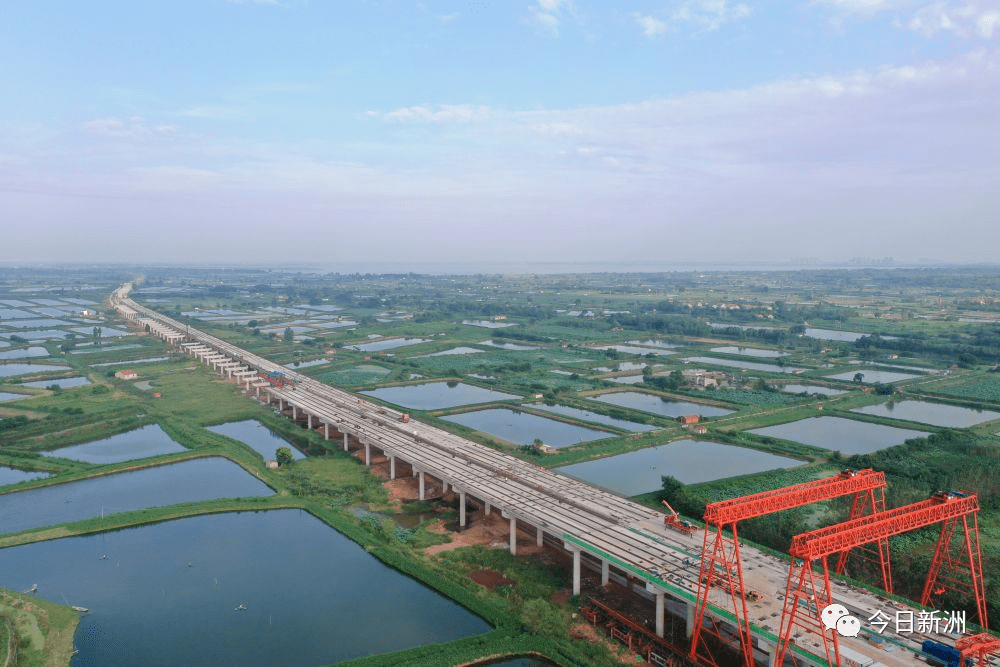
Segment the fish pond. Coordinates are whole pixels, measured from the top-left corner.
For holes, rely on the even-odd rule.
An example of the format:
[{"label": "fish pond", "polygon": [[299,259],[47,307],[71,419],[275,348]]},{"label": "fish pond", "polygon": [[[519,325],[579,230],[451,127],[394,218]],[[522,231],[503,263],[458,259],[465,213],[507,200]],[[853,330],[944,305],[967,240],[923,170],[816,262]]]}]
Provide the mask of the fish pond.
[{"label": "fish pond", "polygon": [[621,391],[601,395],[591,399],[609,404],[650,413],[670,418],[675,418],[687,415],[700,415],[704,417],[711,417],[732,414],[732,410],[691,402],[668,399],[656,395],[633,391]]},{"label": "fish pond", "polygon": [[1000,412],[976,409],[932,402],[913,400],[906,400],[897,402],[889,402],[857,408],[851,411],[865,414],[874,415],[923,423],[945,427],[960,428],[965,428],[989,421],[1000,419]]},{"label": "fish pond", "polygon": [[863,377],[862,382],[867,384],[876,383],[889,383],[912,379],[921,375],[898,372],[881,370],[869,368],[857,368],[859,369],[828,376],[825,376],[830,379],[845,380],[852,381],[857,373],[861,373]]},{"label": "fish pond", "polygon": [[713,347],[708,351],[716,353],[738,355],[762,358],[774,358],[787,356],[787,353],[771,350],[748,347],[730,346]]},{"label": "fish pond", "polygon": [[76,632],[74,666],[131,667],[135,665],[203,667],[238,664],[242,667],[313,666],[481,634],[491,629],[487,623],[420,583],[384,565],[353,542],[300,509],[198,516],[92,535],[41,542],[0,550],[0,585],[22,591],[37,583],[39,596],[88,608]]},{"label": "fish pond", "polygon": [[542,403],[534,403],[530,406],[541,410],[595,423],[601,424],[633,432],[644,432],[655,430],[656,426],[634,422],[563,405],[549,405]]},{"label": "fish pond", "polygon": [[832,388],[819,385],[787,384],[782,385],[777,385],[777,389],[782,392],[794,394],[819,394],[827,396],[833,396],[846,393],[846,390]]},{"label": "fish pond", "polygon": [[51,456],[82,461],[95,464],[108,464],[187,451],[187,449],[173,440],[156,423],[141,428],[93,442],[43,452],[43,456]]},{"label": "fish pond", "polygon": [[548,446],[559,448],[606,438],[616,437],[616,434],[596,430],[530,414],[506,409],[487,409],[442,417],[447,421],[465,426],[519,445],[531,445],[537,437]]},{"label": "fish pond", "polygon": [[375,351],[380,351],[427,342],[431,339],[415,338],[395,338],[366,343],[345,346],[347,349],[370,352]]},{"label": "fish pond", "polygon": [[750,430],[754,434],[794,441],[834,451],[838,451],[845,455],[864,454],[901,444],[907,439],[928,436],[928,432],[887,426],[838,417],[822,416],[809,418],[783,424]]},{"label": "fish pond", "polygon": [[300,451],[285,440],[276,435],[256,420],[244,420],[207,427],[209,431],[229,437],[246,445],[258,453],[266,460],[274,459],[276,451],[280,447],[286,447],[290,449],[295,460],[305,457]]},{"label": "fish pond", "polygon": [[684,439],[661,445],[614,456],[562,467],[558,471],[626,497],[662,489],[662,477],[669,475],[686,484],[695,484],[735,476],[801,465],[801,461],[754,450],[715,442]]},{"label": "fish pond", "polygon": [[4,466],[0,466],[0,486],[10,485],[45,477],[49,476],[49,473],[36,471],[27,471]]},{"label": "fish pond", "polygon": [[32,396],[29,394],[25,394],[6,392],[0,392],[0,402],[21,399],[25,398],[29,398]]},{"label": "fish pond", "polygon": [[23,491],[0,496],[0,516],[4,516],[2,532],[12,533],[59,523],[76,521],[108,514],[188,502],[234,497],[251,497],[272,495],[273,490],[234,463],[219,457],[208,457]]},{"label": "fish pond", "polygon": [[694,363],[730,367],[734,367],[749,370],[755,370],[764,372],[779,373],[797,373],[803,370],[802,368],[783,366],[772,364],[747,361],[741,361],[711,357],[697,356],[683,359],[684,363]]},{"label": "fish pond", "polygon": [[21,383],[25,386],[39,388],[48,388],[54,385],[58,386],[63,389],[90,385],[91,383],[87,377],[79,376],[75,377],[55,379],[51,380],[44,380]]},{"label": "fish pond", "polygon": [[9,377],[31,373],[46,373],[70,370],[70,366],[27,363],[0,363],[0,377]]},{"label": "fish pond", "polygon": [[382,388],[361,393],[407,408],[429,410],[521,398],[519,396],[491,390],[459,382],[432,382],[413,385]]}]

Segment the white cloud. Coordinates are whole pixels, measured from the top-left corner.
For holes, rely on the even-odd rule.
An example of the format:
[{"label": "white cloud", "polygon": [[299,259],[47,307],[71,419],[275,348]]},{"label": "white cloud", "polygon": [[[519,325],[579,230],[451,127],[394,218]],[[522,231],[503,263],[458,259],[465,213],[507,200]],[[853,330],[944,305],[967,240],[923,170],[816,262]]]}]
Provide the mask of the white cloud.
[{"label": "white cloud", "polygon": [[577,9],[571,0],[538,0],[536,4],[529,5],[528,10],[529,14],[527,18],[528,22],[535,25],[553,36],[558,37],[562,19],[567,15],[575,15]]},{"label": "white cloud", "polygon": [[913,0],[813,0],[818,4],[825,5],[836,9],[846,14],[851,14],[870,15],[878,13],[902,8],[913,4]]},{"label": "white cloud", "polygon": [[421,105],[405,107],[384,113],[368,111],[364,114],[368,116],[381,116],[384,120],[407,122],[415,121],[436,123],[440,124],[456,122],[467,122],[489,118],[493,113],[488,107],[468,105],[451,105],[443,104],[436,107],[429,105]]},{"label": "white cloud", "polygon": [[631,14],[639,25],[645,37],[651,37],[666,31],[667,27],[666,23],[652,16],[644,15],[637,13]]},{"label": "white cloud", "polygon": [[1000,3],[987,0],[973,0],[962,3],[953,3],[946,0],[939,0],[919,8],[905,26],[929,37],[945,30],[967,38],[975,36],[984,39],[990,39],[996,34],[1000,34]]},{"label": "white cloud", "polygon": [[676,10],[673,15],[673,20],[681,22],[688,22],[708,31],[716,30],[724,24],[733,21],[739,20],[748,17],[751,12],[749,6],[743,3],[731,4],[726,0],[689,0]]}]

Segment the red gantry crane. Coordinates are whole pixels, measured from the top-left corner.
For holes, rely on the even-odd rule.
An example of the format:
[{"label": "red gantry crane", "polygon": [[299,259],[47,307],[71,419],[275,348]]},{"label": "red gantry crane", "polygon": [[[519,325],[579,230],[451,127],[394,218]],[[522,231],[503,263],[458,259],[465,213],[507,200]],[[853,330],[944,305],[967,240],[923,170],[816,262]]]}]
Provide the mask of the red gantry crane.
[{"label": "red gantry crane", "polygon": [[[827,659],[831,665],[840,664],[838,634],[836,629],[827,629],[821,618],[821,611],[832,602],[827,556],[920,528],[942,523],[941,535],[924,588],[925,597],[935,588],[943,568],[969,571],[968,581],[959,582],[971,591],[975,601],[979,623],[985,629],[987,624],[985,595],[977,521],[979,506],[975,493],[954,491],[935,494],[928,500],[801,534],[794,538],[789,552],[792,556],[774,664],[782,665],[794,627],[818,634],[822,639]],[[959,521],[963,525],[965,537],[960,556],[951,554],[954,529]],[[819,561],[821,572],[814,572],[814,561]],[[948,579],[951,585],[958,583],[959,579]]]},{"label": "red gantry crane", "polygon": [[[690,654],[692,660],[700,663],[717,664],[701,637],[710,591],[714,584],[730,594],[744,667],[754,667],[753,651],[737,528],[740,521],[854,493],[850,519],[885,511],[885,474],[865,468],[859,471],[845,470],[836,476],[706,505],[704,519],[706,524]],[[880,540],[880,551],[885,589],[891,590],[887,540]],[[711,548],[709,533],[714,533]],[[727,529],[732,537],[725,536]]]}]

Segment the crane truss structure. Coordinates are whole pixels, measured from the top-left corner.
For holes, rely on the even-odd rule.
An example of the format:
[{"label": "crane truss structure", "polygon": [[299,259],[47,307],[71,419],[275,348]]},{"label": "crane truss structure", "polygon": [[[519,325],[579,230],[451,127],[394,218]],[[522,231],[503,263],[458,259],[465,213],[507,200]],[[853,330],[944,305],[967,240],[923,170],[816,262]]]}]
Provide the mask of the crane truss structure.
[{"label": "crane truss structure", "polygon": [[961,652],[962,659],[961,663],[965,665],[967,660],[971,659],[975,660],[975,664],[981,667],[986,667],[988,657],[992,655],[1000,654],[1000,639],[987,633],[981,633],[967,637],[963,637],[957,640],[955,648]]},{"label": "crane truss structure", "polygon": [[[986,628],[985,599],[979,547],[978,526],[975,517],[979,509],[978,498],[974,493],[962,492],[937,493],[928,500],[801,534],[794,538],[789,552],[792,558],[785,594],[781,623],[775,657],[775,664],[782,665],[795,628],[820,635],[829,664],[840,665],[840,650],[836,628],[826,629],[819,613],[831,602],[831,588],[827,556],[920,528],[942,523],[942,534],[935,557],[938,567],[931,566],[924,590],[933,589],[942,566],[955,563],[940,554],[948,552],[955,525],[960,520],[965,529],[965,542],[963,549],[968,561],[962,566],[969,570],[979,621],[982,627]],[[971,514],[973,518],[971,531],[968,518]],[[819,572],[813,569],[818,560]]]},{"label": "crane truss structure", "polygon": [[[740,521],[847,495],[854,494],[850,519],[877,514],[885,510],[885,474],[869,469],[857,471],[846,470],[833,477],[709,504],[704,513],[705,530],[690,654],[691,659],[702,664],[718,665],[701,635],[713,584],[728,593],[736,623],[744,667],[754,667],[753,650],[737,527]],[[887,540],[879,540],[879,552],[883,559],[882,567],[886,585],[890,587]],[[720,635],[719,640],[726,644],[731,643]],[[710,547],[710,531],[715,534]],[[846,563],[847,549],[843,555]]]}]

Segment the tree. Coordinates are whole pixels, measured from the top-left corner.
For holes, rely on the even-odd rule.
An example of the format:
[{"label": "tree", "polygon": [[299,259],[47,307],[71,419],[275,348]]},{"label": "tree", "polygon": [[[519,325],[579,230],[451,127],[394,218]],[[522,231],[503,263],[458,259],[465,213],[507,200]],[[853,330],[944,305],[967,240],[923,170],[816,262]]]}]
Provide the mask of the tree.
[{"label": "tree", "polygon": [[854,375],[853,380],[853,382],[857,384],[861,384],[862,383],[864,378],[864,374],[860,372],[858,372]]},{"label": "tree", "polygon": [[286,446],[278,447],[275,453],[276,460],[280,467],[291,463],[294,460],[292,452],[290,448]]},{"label": "tree", "polygon": [[284,334],[284,340],[287,342],[292,342],[294,338],[294,330],[290,327],[286,327]]}]

